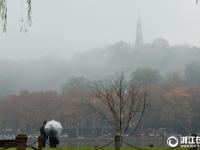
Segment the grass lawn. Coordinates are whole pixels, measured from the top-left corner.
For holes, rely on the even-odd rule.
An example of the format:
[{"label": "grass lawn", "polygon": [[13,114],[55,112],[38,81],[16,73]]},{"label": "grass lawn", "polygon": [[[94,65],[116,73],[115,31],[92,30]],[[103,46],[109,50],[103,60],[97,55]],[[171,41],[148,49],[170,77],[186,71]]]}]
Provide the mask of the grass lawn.
[{"label": "grass lawn", "polygon": [[[90,147],[65,147],[57,149],[55,148],[45,148],[42,150],[95,150],[94,148]],[[142,149],[149,150],[165,150],[169,149],[170,150],[170,148],[168,147],[162,147],[164,148],[158,147],[152,147],[154,148],[147,147],[149,148],[142,147]],[[140,149],[136,149],[128,147],[122,147],[121,150],[138,150]],[[114,147],[107,147],[103,149],[101,150],[114,150]],[[175,149],[171,149],[174,150],[188,150],[188,148],[173,148]],[[8,148],[10,149],[6,149],[9,150],[16,150],[16,148]],[[34,149],[28,148],[26,149],[28,150],[32,150]],[[2,148],[0,148],[0,150],[5,150]]]},{"label": "grass lawn", "polygon": [[[67,148],[58,148],[61,150],[95,150],[95,149],[91,147],[92,148],[88,147],[81,147],[77,148],[79,147],[75,147],[71,148],[69,147]],[[149,148],[142,147],[142,149],[149,150],[165,150],[169,149],[170,150],[170,148],[169,147],[165,147],[161,148],[162,147],[156,147],[152,148],[148,147]],[[138,149],[128,147],[124,147],[120,149],[123,150],[140,150]],[[114,150],[114,147],[107,147],[103,149],[101,150]],[[173,148],[175,149],[171,149],[174,150],[186,150],[189,148]],[[43,150],[54,150],[56,149],[50,148],[46,148]]]}]

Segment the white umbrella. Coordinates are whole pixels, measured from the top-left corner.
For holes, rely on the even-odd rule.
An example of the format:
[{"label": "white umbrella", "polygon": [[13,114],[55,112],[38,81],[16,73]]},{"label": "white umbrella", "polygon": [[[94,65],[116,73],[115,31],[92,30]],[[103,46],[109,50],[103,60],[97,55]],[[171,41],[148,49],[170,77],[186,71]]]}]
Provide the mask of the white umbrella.
[{"label": "white umbrella", "polygon": [[60,122],[54,120],[50,120],[52,121],[47,122],[45,126],[45,130],[48,134],[49,132],[50,131],[54,131],[60,136],[62,132],[63,127],[62,126]]}]

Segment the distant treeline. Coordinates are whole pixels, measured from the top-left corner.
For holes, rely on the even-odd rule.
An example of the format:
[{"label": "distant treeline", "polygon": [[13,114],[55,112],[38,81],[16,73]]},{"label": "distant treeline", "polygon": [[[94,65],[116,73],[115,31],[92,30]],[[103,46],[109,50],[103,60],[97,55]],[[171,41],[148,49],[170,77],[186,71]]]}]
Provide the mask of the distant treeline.
[{"label": "distant treeline", "polygon": [[[73,78],[63,85],[62,93],[58,93],[55,91],[49,91],[29,92],[25,90],[16,95],[0,96],[0,129],[6,129],[10,128],[15,129],[19,129],[24,132],[36,132],[44,120],[48,120],[55,119],[63,123],[64,128],[79,127],[104,127],[109,126],[107,122],[91,110],[86,107],[85,102],[91,99],[91,84],[102,84],[102,80],[92,81],[82,77],[76,77],[78,78]],[[180,76],[176,74],[163,78],[158,71],[145,68],[137,70],[133,74],[129,81],[134,84],[143,85],[148,85],[150,88],[149,98],[147,104],[147,109],[140,127],[144,129],[151,128],[156,129],[163,128],[167,128],[169,131],[183,134],[186,133],[197,132],[200,128],[199,121],[200,123],[200,108],[199,110],[200,103],[199,99],[200,95],[200,85],[193,84],[192,81],[189,85],[189,81],[183,80]],[[139,79],[140,76],[143,79]]]}]

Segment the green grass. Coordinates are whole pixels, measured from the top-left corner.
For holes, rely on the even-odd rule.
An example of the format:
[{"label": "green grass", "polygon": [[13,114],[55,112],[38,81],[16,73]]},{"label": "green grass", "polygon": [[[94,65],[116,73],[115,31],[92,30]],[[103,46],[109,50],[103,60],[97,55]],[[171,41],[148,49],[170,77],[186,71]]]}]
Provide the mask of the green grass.
[{"label": "green grass", "polygon": [[[66,147],[62,148],[59,149],[63,150],[96,150],[92,147],[78,147],[80,148],[76,147]],[[165,150],[169,148],[170,147],[152,147],[154,148],[146,147],[141,147],[142,149],[149,150]],[[121,150],[138,150],[138,149],[127,147],[122,147]],[[107,147],[103,149],[101,150],[114,150],[114,147]],[[175,148],[172,150],[187,150],[187,148]],[[56,150],[53,148],[46,148],[43,150]]]},{"label": "green grass", "polygon": [[[63,147],[61,148],[58,149],[61,150],[96,150],[92,147]],[[146,147],[141,147],[142,149],[149,150],[165,150],[169,148],[170,147],[152,147],[154,148]],[[137,149],[136,149],[128,147],[122,147],[121,150],[139,150]],[[101,150],[114,150],[114,147],[107,147],[103,149]],[[54,148],[45,148],[42,150],[59,150],[55,148]],[[186,150],[189,148],[174,148],[176,149],[172,149],[175,150]],[[16,150],[16,148],[8,148],[10,149],[5,149],[8,150]],[[32,150],[34,149],[28,148],[26,149],[28,150]],[[0,148],[0,150],[5,150],[2,148]]]}]

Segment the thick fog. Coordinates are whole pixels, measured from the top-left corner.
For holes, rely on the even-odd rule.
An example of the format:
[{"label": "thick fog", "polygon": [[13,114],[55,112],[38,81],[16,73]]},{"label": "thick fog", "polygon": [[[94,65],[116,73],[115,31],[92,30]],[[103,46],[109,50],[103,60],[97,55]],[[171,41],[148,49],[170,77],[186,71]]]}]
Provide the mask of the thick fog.
[{"label": "thick fog", "polygon": [[199,38],[200,32],[200,22],[199,17],[200,11],[199,6],[195,6],[195,0],[147,0],[94,0],[61,0],[57,1],[53,0],[33,0],[32,12],[33,24],[27,35],[19,32],[20,26],[20,17],[22,16],[23,8],[19,0],[14,1],[8,0],[8,33],[0,35],[0,58],[5,59],[9,58],[16,59],[20,59],[37,58],[49,54],[67,58],[78,52],[83,52],[93,48],[111,44],[122,40],[132,44],[135,39],[135,32],[137,17],[140,14],[143,26],[144,38],[144,42],[152,42],[155,38],[162,37],[168,40],[172,44],[187,44],[200,46]]},{"label": "thick fog", "polygon": [[[167,74],[175,71],[184,75],[184,70],[187,64],[198,61],[200,54],[200,21],[199,17],[200,13],[200,6],[195,4],[195,0],[134,0],[61,0],[57,1],[53,0],[45,0],[41,1],[37,0],[32,1],[32,16],[33,24],[27,33],[20,32],[20,20],[23,15],[24,9],[22,0],[18,0],[14,1],[8,0],[8,24],[7,33],[0,33],[0,78],[3,89],[2,94],[9,94],[23,89],[34,90],[58,90],[70,78],[78,76],[84,76],[90,79],[100,79],[108,77],[120,70],[124,71],[129,75],[136,69],[142,67],[148,67],[159,70],[163,74]],[[135,48],[136,29],[138,17],[140,15],[144,43],[144,47],[140,49]],[[164,40],[164,45],[159,46],[159,41],[153,41],[158,38],[161,38],[161,44]]]},{"label": "thick fog", "polygon": [[[39,127],[44,120],[55,119],[62,123],[64,137],[77,139],[76,144],[79,148],[84,145],[85,138],[93,139],[98,138],[97,143],[92,142],[92,147],[103,145],[113,136],[120,132],[127,139],[127,134],[123,132],[125,125],[129,133],[136,126],[137,132],[133,132],[134,140],[130,139],[130,144],[139,136],[139,142],[135,145],[144,144],[142,147],[163,145],[169,136],[189,135],[193,133],[200,133],[200,108],[200,29],[200,1],[196,6],[196,0],[32,0],[32,19],[33,23],[26,33],[20,31],[25,22],[27,10],[25,6],[26,0],[6,0],[8,9],[8,24],[6,33],[0,33],[0,138],[7,138],[11,135],[21,133],[35,133],[33,141],[38,133]],[[99,143],[100,139],[106,139],[104,144]],[[61,140],[60,144],[71,144]],[[137,121],[142,124],[137,125]]]}]

